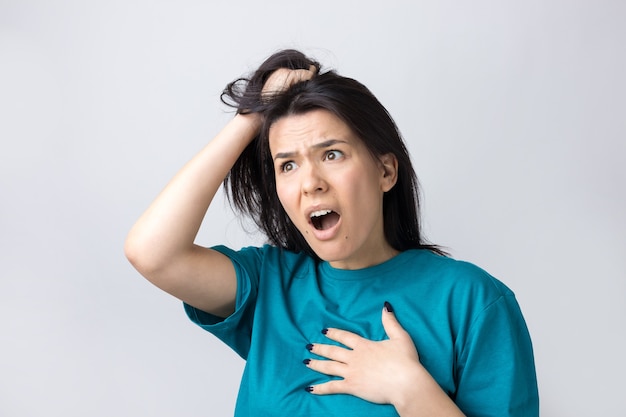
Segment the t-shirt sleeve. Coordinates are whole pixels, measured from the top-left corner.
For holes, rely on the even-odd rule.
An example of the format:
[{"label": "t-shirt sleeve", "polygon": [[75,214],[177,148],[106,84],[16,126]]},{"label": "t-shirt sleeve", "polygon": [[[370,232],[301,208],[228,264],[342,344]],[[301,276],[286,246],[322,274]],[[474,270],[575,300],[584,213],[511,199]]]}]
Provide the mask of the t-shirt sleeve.
[{"label": "t-shirt sleeve", "polygon": [[249,351],[254,314],[256,303],[262,257],[262,248],[245,248],[238,252],[223,246],[215,246],[214,249],[230,258],[235,269],[237,280],[237,287],[235,311],[225,319],[211,314],[184,303],[184,309],[191,321],[207,331],[215,335],[244,359],[246,359]]},{"label": "t-shirt sleeve", "polygon": [[501,296],[479,313],[470,326],[458,358],[456,403],[468,417],[534,417],[539,415],[539,401],[532,345],[526,324],[514,295],[509,292]]}]

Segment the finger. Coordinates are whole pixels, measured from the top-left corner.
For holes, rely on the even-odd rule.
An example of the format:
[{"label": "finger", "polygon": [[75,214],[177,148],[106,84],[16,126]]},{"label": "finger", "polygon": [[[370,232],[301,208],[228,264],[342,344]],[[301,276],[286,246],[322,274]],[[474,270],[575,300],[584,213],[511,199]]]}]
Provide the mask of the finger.
[{"label": "finger", "polygon": [[344,330],[333,328],[323,329],[322,333],[326,335],[330,339],[340,343],[352,349],[354,349],[360,343],[364,340],[364,338],[352,332]]},{"label": "finger", "polygon": [[311,79],[317,72],[317,69],[315,65],[310,65],[308,69],[300,69],[286,70],[289,78],[293,81],[302,81]]},{"label": "finger", "polygon": [[316,355],[335,361],[346,363],[348,361],[350,350],[343,347],[339,346],[324,344],[316,344],[307,345],[308,350]]},{"label": "finger", "polygon": [[324,360],[306,359],[302,362],[309,368],[315,371],[326,375],[333,376],[345,377],[347,369],[347,364],[339,362],[330,360]]},{"label": "finger", "polygon": [[312,65],[307,69],[305,69],[293,70],[292,73],[296,81],[301,81],[310,80],[317,72],[317,68],[313,65]]},{"label": "finger", "polygon": [[304,69],[299,70],[290,70],[280,87],[280,92],[285,91],[295,84],[301,82],[310,80],[314,75],[310,70]]},{"label": "finger", "polygon": [[315,75],[317,70],[313,64],[309,69],[298,69],[294,70],[286,68],[280,68],[274,71],[270,76],[263,87],[262,94],[269,96],[281,93],[291,87],[292,85],[302,81],[310,80]]},{"label": "finger", "polygon": [[348,393],[345,389],[344,380],[333,380],[331,381],[316,385],[307,387],[306,390],[312,394],[319,395],[323,395],[343,393]]},{"label": "finger", "polygon": [[408,336],[408,334],[400,324],[398,321],[392,306],[389,302],[385,302],[385,304],[382,313],[382,324],[385,331],[387,335],[390,339],[400,338],[404,338]]}]

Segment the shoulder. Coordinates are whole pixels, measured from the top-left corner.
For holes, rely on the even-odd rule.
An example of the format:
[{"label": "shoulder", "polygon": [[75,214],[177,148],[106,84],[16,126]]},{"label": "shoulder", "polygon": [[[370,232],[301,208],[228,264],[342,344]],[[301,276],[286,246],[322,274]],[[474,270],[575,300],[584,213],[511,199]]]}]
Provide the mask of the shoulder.
[{"label": "shoulder", "polygon": [[426,288],[422,287],[428,294],[428,304],[433,311],[441,311],[460,340],[465,340],[471,329],[477,334],[481,331],[505,331],[512,326],[519,329],[524,327],[523,319],[513,291],[501,281],[482,268],[470,262],[455,259],[438,255],[427,251],[415,255],[412,264],[416,268],[415,272],[418,278],[426,280]]},{"label": "shoulder", "polygon": [[513,292],[502,282],[480,267],[470,262],[465,261],[439,255],[427,250],[411,250],[407,257],[412,268],[424,279],[431,281],[433,286],[449,293],[451,297],[471,299],[476,302],[489,303],[494,301],[503,296],[514,296]]}]

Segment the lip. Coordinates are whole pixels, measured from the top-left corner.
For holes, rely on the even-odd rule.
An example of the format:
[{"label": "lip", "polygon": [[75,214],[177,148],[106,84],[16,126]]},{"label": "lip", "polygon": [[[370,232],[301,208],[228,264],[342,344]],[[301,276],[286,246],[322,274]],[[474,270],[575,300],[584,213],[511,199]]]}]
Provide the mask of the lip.
[{"label": "lip", "polygon": [[[311,233],[317,240],[322,241],[326,241],[331,239],[337,235],[340,225],[341,227],[342,219],[341,214],[336,210],[328,206],[319,205],[315,205],[308,208],[305,212],[306,217]],[[323,230],[319,230],[314,227],[311,218],[311,213],[322,210],[331,210],[339,215],[339,219],[335,225],[330,228]]]},{"label": "lip", "polygon": [[328,210],[337,211],[332,208],[331,207],[319,204],[317,204],[307,208],[305,211],[305,215],[306,219],[308,219],[310,224],[310,220],[312,213],[313,213],[317,211]]}]

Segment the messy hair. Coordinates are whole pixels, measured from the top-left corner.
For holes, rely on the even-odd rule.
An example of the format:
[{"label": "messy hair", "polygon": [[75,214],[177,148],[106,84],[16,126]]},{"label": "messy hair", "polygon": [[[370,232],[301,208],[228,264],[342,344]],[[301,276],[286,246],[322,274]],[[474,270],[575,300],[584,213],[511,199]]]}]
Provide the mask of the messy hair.
[{"label": "messy hair", "polygon": [[[224,182],[229,201],[240,212],[251,217],[260,230],[264,232],[270,244],[295,252],[305,252],[317,258],[314,252],[283,209],[277,194],[273,161],[269,147],[269,130],[273,123],[285,116],[298,115],[320,109],[329,111],[347,124],[375,158],[391,153],[398,159],[398,175],[396,185],[383,196],[384,234],[389,244],[398,251],[417,248],[427,249],[440,254],[445,254],[440,248],[427,242],[421,230],[419,185],[406,146],[394,121],[386,109],[364,85],[353,79],[342,76],[333,71],[322,71],[320,64],[296,50],[283,50],[272,55],[248,78],[240,78],[227,85],[222,94],[222,101],[242,114],[259,113],[264,117],[261,130],[240,156],[230,171]],[[309,69],[315,66],[316,74],[309,80],[296,83],[282,93],[275,95],[269,100],[261,95],[263,86],[271,74],[278,69]]]}]

